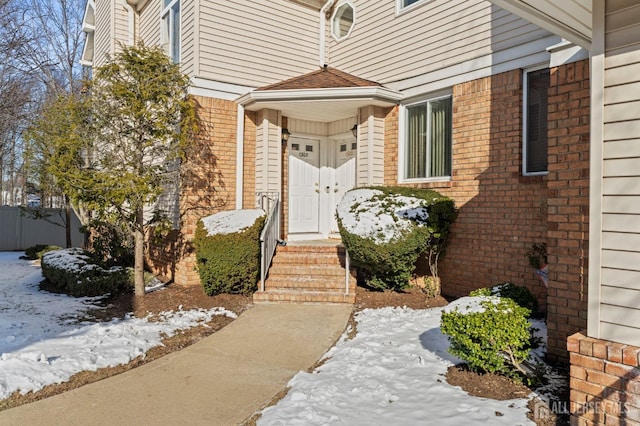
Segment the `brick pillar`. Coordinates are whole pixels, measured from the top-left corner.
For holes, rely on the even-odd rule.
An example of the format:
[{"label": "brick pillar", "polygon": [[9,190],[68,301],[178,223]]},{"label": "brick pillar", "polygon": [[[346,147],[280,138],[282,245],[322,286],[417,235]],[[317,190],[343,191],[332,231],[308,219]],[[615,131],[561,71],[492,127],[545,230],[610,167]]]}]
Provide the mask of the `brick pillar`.
[{"label": "brick pillar", "polygon": [[396,106],[387,110],[387,112],[384,123],[384,185],[389,186],[396,185],[398,180],[398,129],[399,123],[398,110],[398,106]]},{"label": "brick pillar", "polygon": [[[288,179],[289,175],[288,163],[289,165],[289,157],[288,144],[284,144],[282,147],[281,156],[281,190],[280,194],[281,198],[281,228],[280,226],[281,233],[280,237],[285,241],[288,237],[288,231],[289,205],[288,206],[289,199],[288,197],[289,183]],[[281,128],[288,128],[288,117],[282,117],[281,122]]]},{"label": "brick pillar", "polygon": [[250,111],[245,111],[244,138],[244,148],[243,153],[244,157],[243,166],[243,209],[252,209],[256,207],[256,174],[255,170],[256,166],[256,112]]},{"label": "brick pillar", "polygon": [[570,335],[586,328],[587,310],[587,292],[589,209],[589,152],[590,130],[590,100],[589,61],[585,60],[551,69],[548,114],[548,206],[547,239],[549,260],[548,317],[548,357],[554,361],[567,362],[566,339]]},{"label": "brick pillar", "polygon": [[640,425],[640,348],[598,339],[593,339],[578,333],[569,337],[567,347],[570,354],[571,365],[570,370],[570,399],[571,425],[589,426],[596,425]]}]

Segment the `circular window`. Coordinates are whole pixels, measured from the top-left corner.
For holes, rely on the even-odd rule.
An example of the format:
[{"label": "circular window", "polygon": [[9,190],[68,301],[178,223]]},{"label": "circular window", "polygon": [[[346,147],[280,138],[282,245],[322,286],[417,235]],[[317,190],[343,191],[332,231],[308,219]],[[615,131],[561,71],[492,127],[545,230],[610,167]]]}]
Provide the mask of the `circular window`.
[{"label": "circular window", "polygon": [[353,6],[349,3],[344,3],[336,9],[332,18],[332,34],[338,41],[348,36],[354,25],[355,15]]}]

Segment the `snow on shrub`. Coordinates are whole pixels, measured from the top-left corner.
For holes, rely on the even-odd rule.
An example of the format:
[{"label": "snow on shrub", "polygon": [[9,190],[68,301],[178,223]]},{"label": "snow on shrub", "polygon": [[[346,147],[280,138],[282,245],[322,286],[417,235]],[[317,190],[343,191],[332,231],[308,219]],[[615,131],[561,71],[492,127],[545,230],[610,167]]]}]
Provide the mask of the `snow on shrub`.
[{"label": "snow on shrub", "polygon": [[520,306],[511,299],[492,296],[462,297],[444,308],[441,317],[441,331],[447,335],[450,343],[449,352],[467,362],[472,371],[498,373],[518,379],[527,373],[520,365],[528,358],[529,350],[530,336],[529,310]]},{"label": "snow on shrub", "polygon": [[419,256],[432,247],[437,247],[440,253],[444,246],[451,224],[456,216],[456,210],[452,200],[434,191],[408,188],[390,187],[380,187],[351,190],[347,193],[337,207],[337,219],[343,243],[347,249],[354,265],[363,273],[369,285],[375,288],[401,290],[407,287]]},{"label": "snow on shrub", "polygon": [[470,296],[495,296],[503,298],[507,298],[512,300],[519,305],[529,310],[532,317],[539,318],[541,315],[538,309],[538,303],[537,299],[527,287],[523,286],[519,286],[508,282],[489,288],[482,288],[475,290],[470,293]]},{"label": "snow on shrub", "polygon": [[201,219],[197,225],[194,242],[196,253],[198,272],[206,295],[213,295],[223,293],[237,293],[248,294],[256,290],[260,264],[260,247],[259,238],[265,219],[265,213],[260,209],[225,211]]},{"label": "snow on shrub", "polygon": [[104,268],[99,265],[81,248],[68,248],[45,253],[42,258],[41,266],[44,277],[48,279],[52,286],[60,291],[73,296],[94,296],[123,291],[129,287],[128,269],[117,266]]}]

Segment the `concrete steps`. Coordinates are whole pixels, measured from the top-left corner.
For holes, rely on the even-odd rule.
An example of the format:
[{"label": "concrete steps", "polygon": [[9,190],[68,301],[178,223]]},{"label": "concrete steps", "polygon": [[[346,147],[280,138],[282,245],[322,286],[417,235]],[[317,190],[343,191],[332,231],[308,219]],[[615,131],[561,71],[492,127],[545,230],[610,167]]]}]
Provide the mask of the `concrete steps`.
[{"label": "concrete steps", "polygon": [[351,270],[349,277],[349,286],[347,291],[345,280],[345,249],[340,245],[310,245],[302,245],[298,244],[278,247],[269,270],[264,292],[260,291],[254,293],[253,298],[254,303],[342,303],[353,304],[355,300],[356,277],[355,270]]}]

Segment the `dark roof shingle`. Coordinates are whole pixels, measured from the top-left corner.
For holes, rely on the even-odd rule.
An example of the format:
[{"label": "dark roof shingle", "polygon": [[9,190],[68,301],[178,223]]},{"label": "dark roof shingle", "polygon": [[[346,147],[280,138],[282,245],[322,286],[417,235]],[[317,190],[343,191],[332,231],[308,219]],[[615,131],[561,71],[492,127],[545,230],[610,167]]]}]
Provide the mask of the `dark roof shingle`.
[{"label": "dark roof shingle", "polygon": [[327,66],[319,70],[256,89],[257,91],[276,90],[294,90],[309,89],[332,88],[355,87],[363,87],[382,86],[379,83],[361,78]]}]

